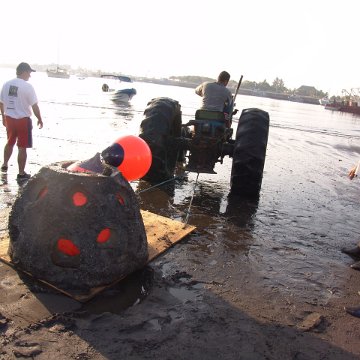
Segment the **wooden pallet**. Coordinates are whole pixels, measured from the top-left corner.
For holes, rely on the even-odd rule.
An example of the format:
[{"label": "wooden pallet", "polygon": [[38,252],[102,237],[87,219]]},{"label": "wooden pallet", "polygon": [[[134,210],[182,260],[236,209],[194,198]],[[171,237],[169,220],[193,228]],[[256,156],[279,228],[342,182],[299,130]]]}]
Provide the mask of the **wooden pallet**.
[{"label": "wooden pallet", "polygon": [[[178,221],[177,221],[146,211],[141,210],[141,213],[145,227],[147,237],[149,256],[147,263],[149,263],[194,230],[196,226],[186,225]],[[92,288],[86,293],[81,293],[77,290],[62,289],[47,281],[41,279],[35,278],[32,274],[17,268],[12,262],[8,254],[9,238],[5,237],[0,242],[0,260],[16,269],[23,272],[44,284],[80,302],[86,302],[105,289],[110,287],[121,281],[125,277],[121,277],[111,284],[109,284]]]}]

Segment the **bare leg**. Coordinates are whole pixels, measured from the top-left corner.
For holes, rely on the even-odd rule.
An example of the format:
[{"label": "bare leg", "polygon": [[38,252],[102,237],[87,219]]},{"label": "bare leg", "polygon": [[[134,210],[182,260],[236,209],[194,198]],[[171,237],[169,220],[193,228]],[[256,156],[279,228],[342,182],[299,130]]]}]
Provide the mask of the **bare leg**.
[{"label": "bare leg", "polygon": [[8,162],[12,154],[13,150],[13,146],[9,145],[10,144],[6,144],[4,148],[4,157],[3,166],[8,166]]},{"label": "bare leg", "polygon": [[18,150],[18,160],[19,174],[22,175],[26,172],[24,170],[25,168],[27,157],[27,149],[25,148],[19,147]]}]

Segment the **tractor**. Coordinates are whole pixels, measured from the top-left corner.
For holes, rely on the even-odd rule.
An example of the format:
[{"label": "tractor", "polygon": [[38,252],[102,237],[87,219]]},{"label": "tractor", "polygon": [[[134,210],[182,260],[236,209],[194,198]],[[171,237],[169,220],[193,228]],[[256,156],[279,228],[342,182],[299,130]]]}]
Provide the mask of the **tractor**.
[{"label": "tractor", "polygon": [[214,167],[217,162],[223,163],[224,156],[233,158],[230,179],[230,194],[245,197],[258,197],[261,188],[268,136],[269,126],[269,114],[261,109],[253,108],[243,109],[239,120],[234,140],[231,126],[233,105],[229,116],[222,112],[210,111],[200,109],[196,111],[195,118],[182,125],[181,106],[178,101],[165,97],[153,98],[148,104],[144,112],[145,117],[141,123],[139,136],[148,144],[152,152],[152,164],[148,172],[142,179],[152,184],[157,184],[173,178],[175,173],[175,169],[178,162],[185,162],[185,170],[190,172],[215,174]]}]

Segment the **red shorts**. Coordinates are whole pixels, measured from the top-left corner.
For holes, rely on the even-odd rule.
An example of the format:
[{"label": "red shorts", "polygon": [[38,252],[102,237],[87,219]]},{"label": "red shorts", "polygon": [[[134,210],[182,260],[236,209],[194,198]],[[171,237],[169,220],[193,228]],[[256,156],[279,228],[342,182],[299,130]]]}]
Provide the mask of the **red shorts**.
[{"label": "red shorts", "polygon": [[24,148],[32,148],[32,121],[30,117],[24,118],[16,119],[6,116],[5,123],[6,125],[8,144],[12,146],[15,145],[17,139],[17,146]]}]

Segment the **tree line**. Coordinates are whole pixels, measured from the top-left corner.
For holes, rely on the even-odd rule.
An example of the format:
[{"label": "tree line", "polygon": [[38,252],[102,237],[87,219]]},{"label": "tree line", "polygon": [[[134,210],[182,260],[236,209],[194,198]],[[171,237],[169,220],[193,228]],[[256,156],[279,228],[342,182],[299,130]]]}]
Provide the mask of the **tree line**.
[{"label": "tree line", "polygon": [[[246,80],[241,83],[241,88],[254,91],[255,92],[271,92],[292,95],[304,96],[311,97],[320,98],[327,97],[329,94],[312,86],[301,85],[301,87],[292,89],[285,86],[283,79],[276,77],[271,84],[265,79],[264,81],[258,82]],[[217,81],[211,78],[198,76],[170,76],[170,80],[194,84],[200,84],[206,81]],[[231,88],[236,88],[237,82],[231,79],[228,86]]]}]

